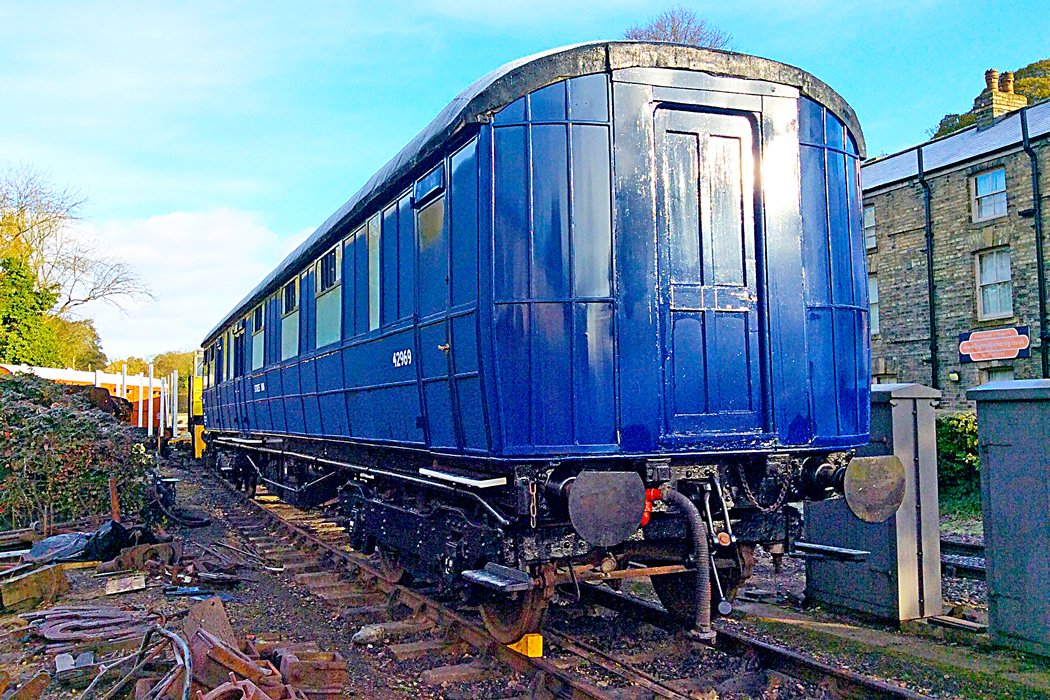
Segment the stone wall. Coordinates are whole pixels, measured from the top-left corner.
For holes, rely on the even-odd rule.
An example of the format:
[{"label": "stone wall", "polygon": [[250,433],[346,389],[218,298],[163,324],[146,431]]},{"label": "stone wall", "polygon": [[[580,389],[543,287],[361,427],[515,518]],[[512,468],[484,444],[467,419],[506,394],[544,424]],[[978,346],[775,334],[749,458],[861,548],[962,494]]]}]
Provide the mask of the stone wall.
[{"label": "stone wall", "polygon": [[[869,270],[878,277],[880,304],[880,334],[873,339],[873,362],[875,381],[911,381],[938,386],[943,390],[942,410],[955,411],[970,407],[964,396],[966,389],[985,382],[988,368],[1011,367],[1017,380],[1040,376],[1038,296],[1034,218],[1020,214],[1033,208],[1030,161],[1020,147],[991,157],[979,157],[950,169],[929,174],[934,245],[934,275],[939,367],[938,382],[934,382],[931,373],[923,191],[916,178],[864,192],[864,203],[875,207],[877,248],[868,253]],[[976,254],[1002,245],[1010,248],[1014,317],[987,321],[978,321]],[[1031,358],[961,364],[958,355],[958,335],[969,330],[1030,325],[1032,341]],[[971,200],[972,177],[1002,165],[1006,170],[1007,216],[976,223],[972,221]],[[1050,198],[1050,141],[1044,139],[1034,144],[1040,164],[1045,233],[1049,226],[1050,210],[1044,198]]]}]

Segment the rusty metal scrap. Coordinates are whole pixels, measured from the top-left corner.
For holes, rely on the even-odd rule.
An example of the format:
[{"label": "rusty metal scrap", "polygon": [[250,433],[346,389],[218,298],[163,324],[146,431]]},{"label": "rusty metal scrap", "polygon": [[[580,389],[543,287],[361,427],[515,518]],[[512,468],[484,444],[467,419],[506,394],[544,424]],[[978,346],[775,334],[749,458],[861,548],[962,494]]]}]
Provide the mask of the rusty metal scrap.
[{"label": "rusty metal scrap", "polygon": [[86,643],[98,641],[112,642],[137,638],[145,634],[157,616],[151,613],[140,611],[127,611],[109,607],[86,607],[58,606],[47,610],[23,614],[22,618],[29,622],[29,630],[51,643]]},{"label": "rusty metal scrap", "polygon": [[126,548],[115,558],[109,561],[100,563],[97,567],[98,572],[112,572],[144,569],[148,563],[157,562],[169,567],[181,560],[182,548],[181,543],[159,543],[161,544],[142,545]]},{"label": "rusty metal scrap", "polygon": [[15,691],[7,700],[34,700],[41,696],[51,681],[51,676],[45,671],[40,671],[24,684]]},{"label": "rusty metal scrap", "polygon": [[[150,625],[143,636],[137,652],[133,657],[126,657],[107,667],[101,665],[99,673],[81,696],[80,700],[88,700],[99,686],[107,671],[133,658],[134,666],[123,676],[102,696],[99,700],[111,700],[119,695],[130,684],[138,679],[139,673],[165,650],[170,651],[174,662],[170,670],[139,700],[156,700],[177,683],[181,683],[181,690],[172,700],[189,700],[193,673],[192,657],[184,640],[178,635],[157,625]],[[161,643],[150,647],[156,636],[163,638]]]},{"label": "rusty metal scrap", "polygon": [[202,628],[196,630],[189,641],[189,645],[194,664],[194,680],[208,688],[214,688],[222,684],[231,672],[256,684],[267,686],[281,684],[280,672],[268,661],[251,659],[238,649]]},{"label": "rusty metal scrap", "polygon": [[348,675],[346,659],[336,652],[283,649],[277,652],[281,659],[280,670],[285,683],[297,687],[313,700],[341,695],[343,686],[348,682]]},{"label": "rusty metal scrap", "polygon": [[[249,680],[237,678],[235,674],[231,673],[229,681],[222,684],[205,694],[198,691],[197,696],[198,700],[275,700],[269,693],[265,692]],[[289,689],[294,693],[294,689]]]}]

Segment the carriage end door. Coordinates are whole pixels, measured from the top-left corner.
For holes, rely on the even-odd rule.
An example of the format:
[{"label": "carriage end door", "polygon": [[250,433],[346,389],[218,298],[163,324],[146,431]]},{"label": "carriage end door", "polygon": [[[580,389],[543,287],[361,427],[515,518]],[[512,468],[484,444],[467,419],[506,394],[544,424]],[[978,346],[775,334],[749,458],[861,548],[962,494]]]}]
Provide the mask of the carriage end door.
[{"label": "carriage end door", "polygon": [[656,115],[656,152],[659,170],[658,205],[661,329],[664,370],[665,437],[672,437],[714,432],[753,433],[764,430],[762,352],[756,255],[759,233],[756,221],[756,156],[754,128],[750,119],[741,115],[662,109]]}]

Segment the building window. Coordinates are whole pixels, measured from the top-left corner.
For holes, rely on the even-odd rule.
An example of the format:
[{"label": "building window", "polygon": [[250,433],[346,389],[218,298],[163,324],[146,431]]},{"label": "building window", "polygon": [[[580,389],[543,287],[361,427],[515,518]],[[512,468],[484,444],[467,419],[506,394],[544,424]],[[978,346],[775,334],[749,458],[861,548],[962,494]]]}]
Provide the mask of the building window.
[{"label": "building window", "polygon": [[1001,381],[1010,381],[1014,380],[1014,371],[1013,367],[1005,366],[1007,367],[991,367],[982,371],[986,383]]},{"label": "building window", "polygon": [[876,248],[876,227],[874,206],[870,205],[863,208],[863,224],[866,246],[866,250],[871,250]]},{"label": "building window", "polygon": [[282,295],[281,344],[281,361],[290,359],[299,353],[299,311],[298,307],[299,287],[299,279],[296,278],[284,287]]},{"label": "building window", "polygon": [[260,369],[264,363],[264,309],[263,305],[258,305],[253,312],[252,327],[252,370]]},{"label": "building window", "polygon": [[870,308],[869,318],[871,337],[878,336],[880,332],[879,303],[879,294],[877,276],[873,274],[868,277],[869,300]]},{"label": "building window", "polygon": [[973,178],[973,204],[973,221],[978,222],[1005,216],[1007,212],[1007,200],[1005,180],[1005,169],[1001,167],[996,169],[979,174]]},{"label": "building window", "polygon": [[1008,248],[994,250],[978,253],[977,257],[978,319],[983,320],[1005,318],[1013,315],[1010,252]]},{"label": "building window", "polygon": [[341,340],[341,291],[339,287],[341,262],[341,246],[337,246],[321,257],[317,265],[317,290],[315,312],[316,316],[315,339],[317,349]]}]

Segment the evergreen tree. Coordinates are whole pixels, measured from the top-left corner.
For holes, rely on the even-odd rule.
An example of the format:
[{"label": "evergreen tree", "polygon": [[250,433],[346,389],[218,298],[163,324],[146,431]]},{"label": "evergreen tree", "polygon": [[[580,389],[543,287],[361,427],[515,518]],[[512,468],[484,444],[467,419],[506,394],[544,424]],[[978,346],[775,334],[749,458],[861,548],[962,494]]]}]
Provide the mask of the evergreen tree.
[{"label": "evergreen tree", "polygon": [[58,339],[50,320],[49,311],[56,302],[57,294],[51,290],[38,288],[36,276],[26,262],[17,256],[0,258],[0,362],[8,364],[23,364],[47,366],[55,366],[61,364]]}]

